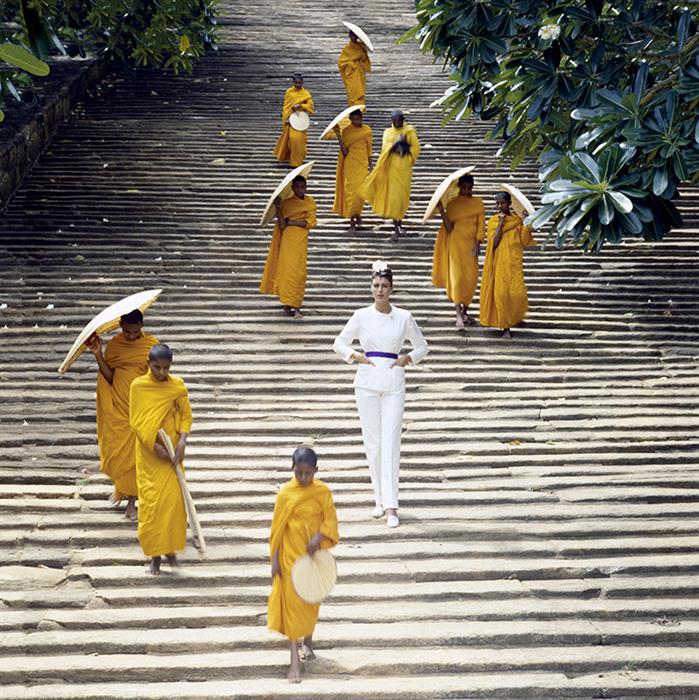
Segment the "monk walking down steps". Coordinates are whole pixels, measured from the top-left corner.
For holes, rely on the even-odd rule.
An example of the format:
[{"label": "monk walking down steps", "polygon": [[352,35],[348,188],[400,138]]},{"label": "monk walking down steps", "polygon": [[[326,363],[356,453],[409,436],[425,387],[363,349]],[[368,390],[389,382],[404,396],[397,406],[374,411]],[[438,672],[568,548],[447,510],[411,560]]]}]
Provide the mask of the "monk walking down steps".
[{"label": "monk walking down steps", "polygon": [[[149,572],[155,575],[160,573],[161,557],[166,556],[170,566],[177,566],[176,552],[185,550],[187,521],[183,496],[176,472],[176,466],[182,463],[188,434],[191,430],[192,416],[186,385],[182,379],[170,374],[173,354],[168,345],[158,344],[151,348],[148,358],[148,373],[132,382],[130,397],[130,425],[136,437],[136,462],[138,493],[138,536],[144,554],[151,558]],[[158,442],[158,432],[161,428],[167,433],[175,447],[174,459],[170,459],[166,448]]]},{"label": "monk walking down steps", "polygon": [[268,628],[288,637],[290,648],[290,666],[288,676],[289,682],[296,683],[301,682],[302,660],[309,661],[315,658],[312,637],[318,618],[319,604],[310,604],[301,599],[294,589],[291,573],[294,563],[306,554],[313,554],[320,548],[329,548],[335,546],[339,540],[337,516],[331,492],[325,483],[314,479],[317,469],[317,454],[309,447],[302,446],[296,449],[292,458],[293,477],[283,485],[276,498],[270,535],[272,589],[268,604]]},{"label": "monk walking down steps", "polygon": [[511,211],[512,198],[509,192],[503,191],[495,195],[497,213],[487,221],[487,245],[480,294],[480,325],[504,329],[501,336],[508,339],[512,337],[511,328],[523,320],[528,310],[528,295],[524,277],[523,264],[523,249],[535,245],[530,228],[524,225],[523,220],[516,214]]},{"label": "monk walking down steps", "polygon": [[147,371],[147,359],[149,351],[158,341],[155,337],[143,332],[143,313],[137,309],[120,317],[121,333],[110,340],[104,349],[100,338],[95,335],[90,339],[88,346],[95,357],[99,368],[96,393],[96,417],[101,469],[114,482],[114,491],[111,500],[117,505],[123,498],[127,497],[126,517],[134,521],[137,516],[135,504],[137,495],[137,487],[135,457],[135,438],[129,426],[129,394],[132,381]]}]

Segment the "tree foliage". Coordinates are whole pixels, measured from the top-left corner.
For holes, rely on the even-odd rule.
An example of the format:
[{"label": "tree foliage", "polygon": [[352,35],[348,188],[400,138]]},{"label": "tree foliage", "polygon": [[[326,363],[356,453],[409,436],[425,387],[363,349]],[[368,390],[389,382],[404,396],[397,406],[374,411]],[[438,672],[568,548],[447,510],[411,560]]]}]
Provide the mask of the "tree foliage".
[{"label": "tree foliage", "polygon": [[[17,50],[29,52],[43,63],[52,53],[84,58],[89,53],[106,56],[124,65],[170,69],[175,72],[191,72],[194,60],[208,49],[216,47],[216,0],[6,0],[0,8],[0,107],[6,94],[20,101],[22,88],[32,86],[29,74],[40,75],[36,65],[28,62],[26,55],[20,62],[9,60],[7,55],[17,56]],[[15,48],[2,53],[2,46]]]},{"label": "tree foliage", "polygon": [[489,137],[503,140],[498,153],[515,168],[526,156],[538,159],[543,205],[529,220],[538,226],[553,223],[558,246],[570,242],[597,252],[605,242],[618,242],[629,236],[657,240],[682,221],[675,204],[679,183],[699,179],[699,35],[697,31],[698,0],[682,3],[641,0],[562,0],[545,3],[533,0],[416,0],[417,25],[400,39],[416,38],[422,50],[442,59],[455,82],[438,102],[445,111],[445,121],[473,116],[495,122]]}]

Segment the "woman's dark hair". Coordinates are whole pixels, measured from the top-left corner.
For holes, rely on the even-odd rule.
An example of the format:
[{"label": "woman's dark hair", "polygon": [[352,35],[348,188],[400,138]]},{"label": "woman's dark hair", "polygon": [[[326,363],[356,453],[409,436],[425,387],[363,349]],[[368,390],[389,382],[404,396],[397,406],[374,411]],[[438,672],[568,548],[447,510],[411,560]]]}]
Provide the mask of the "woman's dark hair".
[{"label": "woman's dark hair", "polygon": [[172,362],[173,357],[173,353],[171,349],[168,345],[164,344],[157,344],[152,346],[149,352],[148,358],[150,361],[154,361],[163,360]]},{"label": "woman's dark hair", "polygon": [[502,199],[511,204],[512,200],[510,193],[506,191],[500,191],[495,194],[495,200]]},{"label": "woman's dark hair", "polygon": [[295,449],[292,458],[292,467],[302,463],[317,468],[317,454],[310,446],[302,445]]},{"label": "woman's dark hair", "polygon": [[381,278],[382,277],[387,279],[393,287],[393,275],[392,270],[388,269],[376,271],[373,272],[371,277],[372,281],[377,278]]},{"label": "woman's dark hair", "polygon": [[292,181],[292,185],[298,183],[298,182],[302,182],[307,185],[307,181],[305,177],[301,175],[298,175],[294,177]]},{"label": "woman's dark hair", "polygon": [[461,186],[464,184],[469,184],[473,185],[474,183],[474,177],[469,174],[465,174],[460,177],[458,181],[458,185]]}]

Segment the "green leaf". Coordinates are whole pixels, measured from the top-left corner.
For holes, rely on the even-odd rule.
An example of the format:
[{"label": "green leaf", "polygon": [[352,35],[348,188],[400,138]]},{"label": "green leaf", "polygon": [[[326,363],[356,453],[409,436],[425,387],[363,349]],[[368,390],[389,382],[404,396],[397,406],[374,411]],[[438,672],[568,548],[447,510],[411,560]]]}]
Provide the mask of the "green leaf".
[{"label": "green leaf", "polygon": [[0,109],[0,123],[4,121],[5,116],[4,112]]},{"label": "green leaf", "polygon": [[617,210],[626,214],[627,214],[633,210],[633,204],[631,200],[622,193],[610,190],[606,193],[612,200],[613,204]]},{"label": "green leaf", "polygon": [[22,47],[11,43],[6,43],[0,46],[0,59],[12,65],[22,69],[35,76],[44,77],[48,75],[50,71],[49,65],[37,58],[31,53]]},{"label": "green leaf", "polygon": [[598,209],[599,211],[599,219],[601,223],[606,225],[611,223],[614,217],[614,207],[610,203],[606,196],[601,199]]}]

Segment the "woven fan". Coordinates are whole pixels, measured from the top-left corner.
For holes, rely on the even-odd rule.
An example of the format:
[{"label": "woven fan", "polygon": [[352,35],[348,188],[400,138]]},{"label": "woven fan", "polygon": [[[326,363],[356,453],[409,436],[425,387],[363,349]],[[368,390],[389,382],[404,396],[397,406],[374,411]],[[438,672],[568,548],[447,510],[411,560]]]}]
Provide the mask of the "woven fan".
[{"label": "woven fan", "polygon": [[322,602],[331,592],[336,582],[337,576],[337,569],[335,559],[328,550],[317,550],[313,556],[307,554],[297,560],[292,567],[291,575],[294,588],[299,597],[306,602],[313,604]]}]

